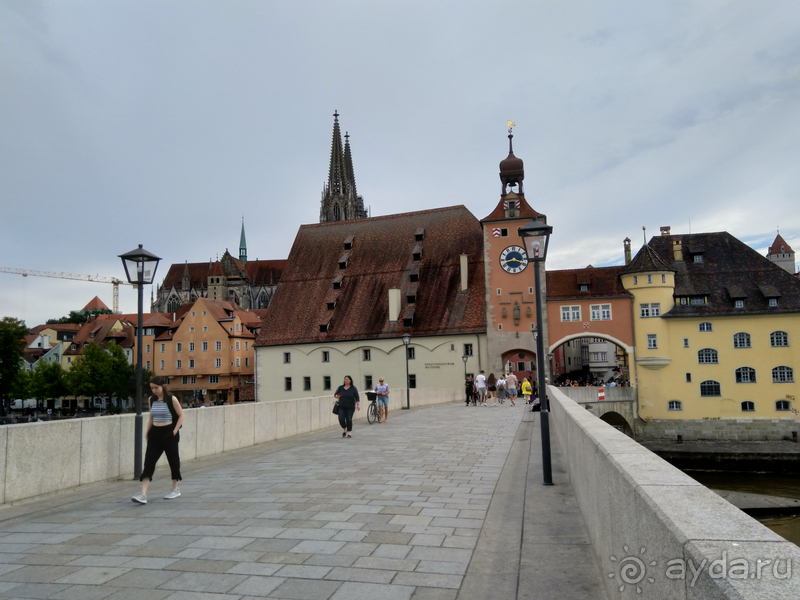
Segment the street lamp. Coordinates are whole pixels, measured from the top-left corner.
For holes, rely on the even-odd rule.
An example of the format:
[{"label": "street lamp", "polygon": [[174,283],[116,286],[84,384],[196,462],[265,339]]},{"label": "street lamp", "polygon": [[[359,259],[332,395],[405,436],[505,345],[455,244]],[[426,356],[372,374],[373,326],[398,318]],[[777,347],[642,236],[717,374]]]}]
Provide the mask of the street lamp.
[{"label": "street lamp", "polygon": [[467,375],[467,362],[469,357],[466,353],[462,356],[462,360],[464,364],[464,377],[466,381]]},{"label": "street lamp", "polygon": [[407,383],[406,387],[407,393],[407,405],[403,409],[410,409],[410,380],[408,370],[408,347],[410,343],[411,339],[410,334],[406,333],[402,337],[403,342],[405,350],[406,366],[406,375]]},{"label": "street lamp", "polygon": [[[525,244],[529,259],[534,263],[536,303],[537,333],[543,330],[540,272],[540,263],[545,263],[552,227],[541,221],[534,220],[517,230]],[[553,485],[552,477],[549,424],[549,413],[547,407],[547,398],[545,377],[544,360],[543,335],[535,335],[537,351],[538,384],[540,403],[543,471],[543,485]]]},{"label": "street lamp", "polygon": [[147,251],[139,243],[138,248],[119,256],[122,260],[128,282],[137,286],[138,292],[137,347],[136,380],[136,407],[135,430],[134,469],[134,479],[140,479],[142,472],[142,433],[143,429],[142,416],[142,362],[143,358],[142,351],[143,317],[143,284],[152,284],[158,264],[161,258]]}]

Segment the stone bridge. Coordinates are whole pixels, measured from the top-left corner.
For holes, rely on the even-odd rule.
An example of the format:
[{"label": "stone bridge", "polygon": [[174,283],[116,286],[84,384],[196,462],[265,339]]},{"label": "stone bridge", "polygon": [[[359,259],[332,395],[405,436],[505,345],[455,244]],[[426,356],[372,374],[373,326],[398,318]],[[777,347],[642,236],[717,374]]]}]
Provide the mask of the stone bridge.
[{"label": "stone bridge", "polygon": [[[624,433],[633,438],[636,424],[637,392],[636,388],[630,387],[607,387],[603,388],[593,387],[559,387],[558,390],[596,416]],[[604,392],[605,400],[599,400],[599,392],[602,388]]]}]

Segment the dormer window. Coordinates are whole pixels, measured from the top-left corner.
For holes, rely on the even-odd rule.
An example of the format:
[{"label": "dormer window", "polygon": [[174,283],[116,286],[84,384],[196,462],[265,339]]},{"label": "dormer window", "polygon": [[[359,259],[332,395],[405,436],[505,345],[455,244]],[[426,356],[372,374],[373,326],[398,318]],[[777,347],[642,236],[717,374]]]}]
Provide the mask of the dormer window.
[{"label": "dormer window", "polygon": [[413,318],[404,318],[403,321],[403,326],[406,327],[411,327],[413,323]]},{"label": "dormer window", "polygon": [[696,264],[702,264],[703,262],[703,256],[700,254],[695,254],[693,257],[693,262]]},{"label": "dormer window", "polygon": [[412,256],[414,261],[417,262],[421,261],[422,249],[421,245],[417,244],[414,248],[412,252]]},{"label": "dormer window", "polygon": [[778,306],[778,302],[776,298],[771,298],[768,300],[768,304],[770,308],[774,308]]},{"label": "dormer window", "polygon": [[415,232],[415,241],[419,243],[423,241],[424,240],[424,236],[425,228],[421,227],[422,228],[418,228]]},{"label": "dormer window", "polygon": [[416,295],[412,294],[411,295],[407,295],[407,303],[410,305],[414,305],[416,300]]},{"label": "dormer window", "polygon": [[587,292],[589,291],[588,287],[589,288],[588,284],[581,284],[579,287],[580,292]]},{"label": "dormer window", "polygon": [[412,273],[410,276],[410,281],[413,282],[418,282],[419,280],[419,274],[417,273]]},{"label": "dormer window", "polygon": [[743,309],[744,307],[744,300],[735,300],[735,301],[734,305],[736,309]]},{"label": "dormer window", "polygon": [[334,301],[328,302],[327,303],[327,310],[331,311],[334,310],[336,302],[336,299],[332,300]]},{"label": "dormer window", "polygon": [[342,270],[346,269],[349,258],[349,253],[345,253],[339,258],[338,265],[340,270]]},{"label": "dormer window", "polygon": [[319,327],[320,333],[326,333],[328,328],[328,325],[326,324],[321,324]]},{"label": "dormer window", "polygon": [[341,289],[341,284],[343,277],[339,275],[333,279],[333,290],[338,291]]},{"label": "dormer window", "polygon": [[354,241],[354,236],[350,236],[344,240],[344,249],[345,251],[349,251],[352,249],[353,239]]}]

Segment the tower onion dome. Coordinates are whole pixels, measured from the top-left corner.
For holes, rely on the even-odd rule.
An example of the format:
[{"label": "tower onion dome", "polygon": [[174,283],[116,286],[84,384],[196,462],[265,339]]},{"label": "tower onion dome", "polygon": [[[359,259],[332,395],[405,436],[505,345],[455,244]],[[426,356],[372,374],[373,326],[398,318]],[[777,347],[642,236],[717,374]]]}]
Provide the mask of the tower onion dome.
[{"label": "tower onion dome", "polygon": [[500,171],[499,175],[503,184],[503,194],[507,193],[507,188],[512,185],[519,185],[519,191],[522,192],[522,181],[524,178],[524,167],[522,159],[515,156],[513,152],[513,147],[512,143],[513,135],[509,133],[509,152],[508,157],[501,161],[499,165]]}]

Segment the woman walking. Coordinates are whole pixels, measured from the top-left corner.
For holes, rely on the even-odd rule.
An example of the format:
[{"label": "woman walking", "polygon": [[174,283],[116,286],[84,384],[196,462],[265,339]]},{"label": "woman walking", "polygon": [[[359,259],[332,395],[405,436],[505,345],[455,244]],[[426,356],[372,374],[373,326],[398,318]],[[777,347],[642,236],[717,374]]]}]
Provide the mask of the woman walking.
[{"label": "woman walking", "polygon": [[496,400],[497,386],[497,380],[492,372],[487,379],[487,388],[488,396],[491,401],[491,406],[497,406]]},{"label": "woman walking", "polygon": [[150,379],[150,387],[153,395],[149,397],[150,413],[146,434],[147,444],[144,463],[144,468],[140,478],[141,484],[141,493],[134,495],[132,501],[141,504],[147,504],[147,490],[152,479],[156,464],[162,453],[166,453],[172,476],[172,490],[166,494],[165,499],[173,499],[182,495],[177,484],[181,480],[180,469],[180,461],[178,448],[179,438],[179,430],[182,424],[184,416],[180,403],[168,390],[166,386],[167,381],[166,377],[156,376]]},{"label": "woman walking", "polygon": [[337,388],[334,397],[339,401],[339,410],[338,415],[340,424],[343,429],[342,437],[351,438],[353,416],[355,411],[360,409],[360,402],[358,392],[356,388],[352,383],[352,379],[349,375],[344,377],[344,383]]},{"label": "woman walking", "polygon": [[525,377],[521,386],[521,390],[526,406],[530,401],[532,392],[532,388],[530,383],[527,377]]}]

